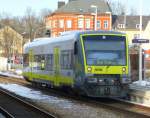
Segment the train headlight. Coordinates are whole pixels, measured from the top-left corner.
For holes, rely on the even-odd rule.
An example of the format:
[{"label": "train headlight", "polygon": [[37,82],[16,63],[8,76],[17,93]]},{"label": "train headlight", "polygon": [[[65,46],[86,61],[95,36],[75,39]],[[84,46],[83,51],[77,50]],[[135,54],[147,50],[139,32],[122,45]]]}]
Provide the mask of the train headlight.
[{"label": "train headlight", "polygon": [[126,72],[126,68],[124,66],[122,69],[123,72]]},{"label": "train headlight", "polygon": [[114,84],[115,82],[115,80],[113,79],[111,79],[111,84]]},{"label": "train headlight", "polygon": [[103,83],[103,80],[101,79],[99,79],[99,83]]},{"label": "train headlight", "polygon": [[89,66],[87,69],[88,72],[91,72],[92,70],[91,66],[90,68]]}]

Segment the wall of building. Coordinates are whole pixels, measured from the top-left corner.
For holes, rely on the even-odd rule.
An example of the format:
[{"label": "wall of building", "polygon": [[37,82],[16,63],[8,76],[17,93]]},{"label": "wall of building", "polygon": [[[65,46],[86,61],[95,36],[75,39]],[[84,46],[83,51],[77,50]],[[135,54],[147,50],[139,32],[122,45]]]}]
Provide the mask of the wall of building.
[{"label": "wall of building", "polygon": [[[132,40],[136,38],[140,38],[140,31],[136,29],[132,29],[120,30],[118,29],[117,31],[121,32],[126,33],[128,37],[129,45],[132,45],[132,43],[133,45]],[[147,32],[149,32],[150,30],[149,31],[145,30],[143,30],[142,33],[142,37],[146,39],[150,39],[150,34],[148,37]]]},{"label": "wall of building", "polygon": [[0,57],[0,71],[2,71],[3,69],[3,71],[8,69],[9,67],[7,63],[7,60],[9,59],[2,57]]},{"label": "wall of building", "polygon": [[[73,30],[94,30],[95,24],[95,16],[94,16],[90,14],[83,14],[85,15],[77,14],[65,14],[61,13],[63,14],[55,14],[46,18],[46,27],[51,30],[51,33],[53,37],[58,36],[61,32]],[[98,23],[97,31],[98,30],[111,30],[111,18],[110,14],[100,14],[102,15],[98,15],[97,19]],[[104,22],[108,22],[107,27],[106,29],[104,26]],[[80,19],[80,24],[79,22]],[[60,23],[61,22],[63,23]],[[68,23],[69,22],[71,23]],[[64,26],[61,26],[62,25]]]},{"label": "wall of building", "polygon": [[[10,27],[7,26],[1,29],[0,30],[0,42],[1,40],[4,44],[4,42],[9,44],[11,41],[12,43],[9,48],[12,48],[14,55],[17,51],[18,54],[22,54],[22,45],[23,37],[18,33]],[[2,45],[0,49],[0,54],[5,53]],[[5,42],[5,38],[9,38],[10,42]],[[4,34],[6,34],[4,33],[10,34],[10,35],[6,37]]]}]

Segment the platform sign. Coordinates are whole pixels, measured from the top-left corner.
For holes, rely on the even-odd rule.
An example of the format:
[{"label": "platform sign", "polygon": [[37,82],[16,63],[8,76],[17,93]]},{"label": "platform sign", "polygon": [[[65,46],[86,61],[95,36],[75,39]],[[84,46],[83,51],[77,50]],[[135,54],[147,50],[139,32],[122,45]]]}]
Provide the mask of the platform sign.
[{"label": "platform sign", "polygon": [[134,39],[133,38],[132,43],[149,43],[149,39]]}]

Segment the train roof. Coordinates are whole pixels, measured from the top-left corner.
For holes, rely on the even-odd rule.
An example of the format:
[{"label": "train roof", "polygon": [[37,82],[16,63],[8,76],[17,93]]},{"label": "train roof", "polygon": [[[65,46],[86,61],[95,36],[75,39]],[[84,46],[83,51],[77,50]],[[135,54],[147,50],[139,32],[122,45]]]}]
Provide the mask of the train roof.
[{"label": "train roof", "polygon": [[112,34],[121,35],[125,35],[124,33],[113,31],[102,31],[104,30],[95,31],[91,30],[93,31],[82,31],[78,30],[80,31],[71,31],[63,32],[59,37],[49,38],[37,38],[35,39],[31,42],[24,45],[24,49],[25,48],[29,47],[28,48],[41,45],[45,45],[50,43],[54,43],[68,41],[74,41],[78,39],[77,37],[81,36],[79,35],[88,34]]},{"label": "train roof", "polygon": [[76,35],[85,34],[114,34],[118,35],[116,34],[121,35],[125,35],[125,33],[115,31],[109,30],[105,31],[107,30],[96,30],[98,31],[90,30],[85,30],[87,31],[83,30],[84,31],[80,30],[75,30],[77,31],[70,31],[64,32],[60,35],[62,36],[63,35],[68,35],[72,34]]}]

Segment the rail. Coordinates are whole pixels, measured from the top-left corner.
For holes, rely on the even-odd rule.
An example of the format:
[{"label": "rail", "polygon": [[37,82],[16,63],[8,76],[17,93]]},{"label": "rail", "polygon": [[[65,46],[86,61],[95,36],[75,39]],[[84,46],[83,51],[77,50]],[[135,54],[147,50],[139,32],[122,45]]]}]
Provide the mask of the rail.
[{"label": "rail", "polygon": [[41,118],[57,118],[57,117],[44,110],[39,108],[28,102],[22,99],[21,99],[18,97],[9,92],[8,91],[1,88],[0,89],[0,97],[1,101],[0,102],[1,106],[3,109],[3,111],[6,115],[7,117],[7,113],[12,114],[9,116],[13,116],[9,118],[20,118],[20,115],[23,118],[27,118],[25,117],[32,118],[36,117]]},{"label": "rail", "polygon": [[[120,112],[131,114],[133,117],[133,115],[144,118],[150,117],[150,107],[144,106],[140,104],[138,104],[128,101],[120,99],[98,99],[85,97],[79,96],[77,97],[71,94],[71,95],[67,93],[62,91],[59,91],[52,89],[53,90],[49,89],[41,89],[47,91],[48,91],[62,97],[62,96],[68,99],[71,99],[86,103],[87,104],[94,105],[106,108],[107,109],[114,110]],[[40,89],[42,88],[40,87],[35,87]],[[14,79],[10,80],[13,81],[13,80]]]}]

